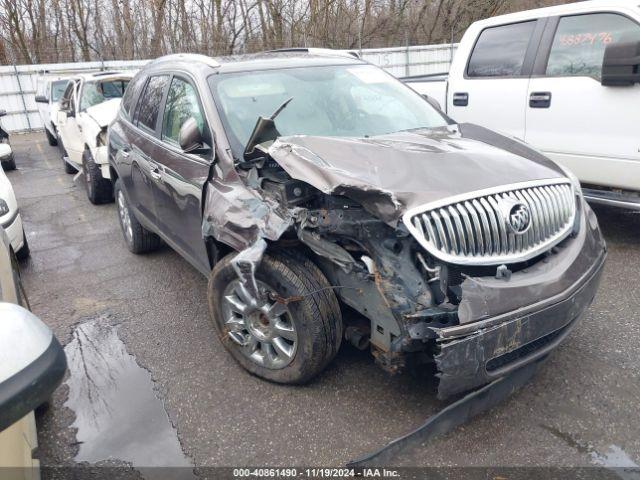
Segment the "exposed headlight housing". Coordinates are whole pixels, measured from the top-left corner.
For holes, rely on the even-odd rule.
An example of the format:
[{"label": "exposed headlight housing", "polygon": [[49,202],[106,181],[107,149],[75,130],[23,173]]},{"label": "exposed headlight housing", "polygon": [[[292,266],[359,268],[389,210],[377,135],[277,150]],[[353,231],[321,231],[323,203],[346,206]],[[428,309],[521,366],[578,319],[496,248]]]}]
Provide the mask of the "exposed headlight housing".
[{"label": "exposed headlight housing", "polygon": [[97,136],[96,141],[97,146],[105,146],[107,143],[107,129],[105,126],[100,132]]},{"label": "exposed headlight housing", "polygon": [[8,205],[6,201],[2,199],[0,199],[0,216],[3,216],[7,214],[10,210]]}]

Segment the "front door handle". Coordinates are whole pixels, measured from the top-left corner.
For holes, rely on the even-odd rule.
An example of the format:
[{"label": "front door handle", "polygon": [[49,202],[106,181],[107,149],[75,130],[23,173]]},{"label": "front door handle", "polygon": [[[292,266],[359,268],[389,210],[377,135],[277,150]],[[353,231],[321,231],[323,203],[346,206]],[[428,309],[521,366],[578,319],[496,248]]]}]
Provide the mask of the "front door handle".
[{"label": "front door handle", "polygon": [[453,94],[453,105],[456,106],[468,106],[469,97],[468,93],[464,92],[457,92]]},{"label": "front door handle", "polygon": [[550,107],[552,95],[551,92],[532,92],[530,95],[529,106],[532,108],[548,108]]},{"label": "front door handle", "polygon": [[160,181],[162,176],[160,168],[157,164],[153,162],[149,162],[150,174],[150,175],[154,180],[159,181]]}]

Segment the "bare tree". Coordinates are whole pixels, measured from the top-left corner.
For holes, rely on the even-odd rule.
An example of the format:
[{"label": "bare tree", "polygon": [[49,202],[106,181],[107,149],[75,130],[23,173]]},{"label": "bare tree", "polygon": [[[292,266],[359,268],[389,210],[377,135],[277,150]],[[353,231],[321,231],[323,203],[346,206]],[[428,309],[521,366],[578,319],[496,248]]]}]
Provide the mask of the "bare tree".
[{"label": "bare tree", "polygon": [[440,43],[459,40],[468,25],[479,19],[502,13],[566,2],[565,0],[188,0],[0,0],[0,63],[26,63],[153,58],[166,53],[182,51],[218,55],[234,54],[289,47],[367,48]]}]

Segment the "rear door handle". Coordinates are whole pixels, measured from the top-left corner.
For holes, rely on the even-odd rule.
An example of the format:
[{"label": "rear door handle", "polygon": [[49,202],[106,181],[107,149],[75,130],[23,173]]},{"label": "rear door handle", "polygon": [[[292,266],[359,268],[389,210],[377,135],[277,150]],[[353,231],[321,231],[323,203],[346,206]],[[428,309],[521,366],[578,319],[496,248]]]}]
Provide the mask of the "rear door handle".
[{"label": "rear door handle", "polygon": [[129,157],[131,150],[128,148],[124,148],[120,150],[121,156],[125,159]]},{"label": "rear door handle", "polygon": [[552,95],[551,92],[533,92],[530,94],[529,105],[532,108],[548,108],[550,107]]},{"label": "rear door handle", "polygon": [[458,92],[453,94],[453,105],[456,106],[468,106],[469,97],[468,93],[464,92]]}]

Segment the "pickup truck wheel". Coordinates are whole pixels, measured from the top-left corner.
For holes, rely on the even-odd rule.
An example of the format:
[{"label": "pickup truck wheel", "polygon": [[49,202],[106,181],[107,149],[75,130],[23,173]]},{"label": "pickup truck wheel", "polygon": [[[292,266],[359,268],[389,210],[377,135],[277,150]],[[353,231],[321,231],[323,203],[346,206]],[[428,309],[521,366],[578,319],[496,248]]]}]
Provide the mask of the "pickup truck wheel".
[{"label": "pickup truck wheel", "polygon": [[127,200],[121,187],[121,179],[116,180],[114,191],[119,219],[125,241],[129,249],[133,253],[138,254],[150,252],[157,249],[161,243],[161,239],[154,233],[148,230],[141,225],[130,210]]},{"label": "pickup truck wheel", "polygon": [[235,254],[230,254],[217,263],[209,278],[208,293],[209,315],[221,341],[237,362],[252,374],[274,382],[289,384],[300,384],[308,381],[322,371],[335,355],[340,345],[342,321],[335,296],[327,280],[316,266],[310,262],[305,263],[289,255],[279,254],[264,255],[256,273],[257,284],[266,294],[267,302],[260,306],[248,296],[231,263]]},{"label": "pickup truck wheel", "polygon": [[96,205],[111,202],[113,199],[113,188],[110,180],[103,178],[100,168],[95,162],[90,151],[87,148],[83,153],[83,172],[85,180],[85,185],[88,197],[91,203]]},{"label": "pickup truck wheel", "polygon": [[9,157],[8,159],[4,160],[1,161],[1,166],[4,171],[6,171],[15,170],[16,168],[15,157],[14,159],[13,152]]},{"label": "pickup truck wheel", "polygon": [[48,142],[50,146],[56,146],[58,143],[56,136],[54,136],[45,126],[45,132]]}]

